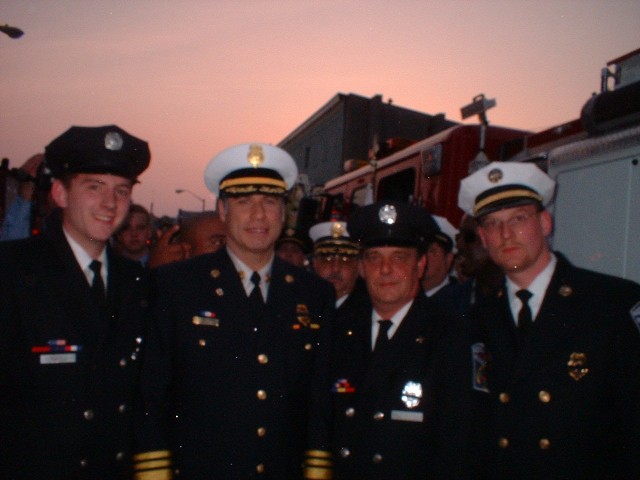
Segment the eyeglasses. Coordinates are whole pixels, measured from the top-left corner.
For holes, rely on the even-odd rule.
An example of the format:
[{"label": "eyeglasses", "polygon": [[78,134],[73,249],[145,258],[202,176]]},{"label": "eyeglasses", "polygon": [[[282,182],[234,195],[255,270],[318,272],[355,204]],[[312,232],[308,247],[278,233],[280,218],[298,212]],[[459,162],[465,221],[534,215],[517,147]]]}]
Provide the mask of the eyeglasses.
[{"label": "eyeglasses", "polygon": [[523,227],[529,219],[539,212],[525,213],[524,212],[515,215],[505,221],[494,218],[486,218],[480,220],[480,226],[486,231],[490,233],[501,231],[505,223],[511,230],[517,230]]}]

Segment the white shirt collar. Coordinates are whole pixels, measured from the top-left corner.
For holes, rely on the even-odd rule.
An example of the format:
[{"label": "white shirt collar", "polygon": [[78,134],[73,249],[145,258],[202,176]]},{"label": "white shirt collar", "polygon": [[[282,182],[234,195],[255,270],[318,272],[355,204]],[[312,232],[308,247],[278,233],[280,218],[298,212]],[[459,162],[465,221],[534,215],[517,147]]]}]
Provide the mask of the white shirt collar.
[{"label": "white shirt collar", "polygon": [[443,281],[441,283],[434,287],[424,292],[426,297],[431,297],[441,289],[447,285],[451,283],[449,275],[447,275]]},{"label": "white shirt collar", "polygon": [[[239,275],[247,296],[249,296],[254,287],[251,278],[254,271],[250,268],[235,255],[231,250],[227,248],[227,251]],[[271,274],[270,276],[274,258],[273,254],[270,261],[258,271],[261,278],[260,285],[264,300],[266,299],[268,294],[268,290]]]},{"label": "white shirt collar", "polygon": [[390,318],[384,318],[381,316],[373,309],[371,317],[371,336],[372,334],[371,342],[372,348],[377,337],[379,326],[378,321],[387,319],[392,321],[392,324],[387,333],[389,339],[391,339],[402,321],[413,304],[413,299],[412,299]]},{"label": "white shirt collar", "polygon": [[[533,281],[526,289],[533,294],[528,302],[532,315],[534,321],[541,307],[545,294],[554,272],[557,264],[557,257],[551,252],[551,259],[549,263],[545,268]],[[506,283],[510,307],[514,321],[517,321],[518,314],[522,306],[521,300],[515,295],[521,288],[507,277]]]},{"label": "white shirt collar", "polygon": [[[90,286],[92,284],[94,272],[88,267],[94,259],[86,252],[80,244],[73,239],[63,227],[63,231],[69,245]],[[96,260],[102,262],[102,267],[101,272],[104,284],[108,285],[107,281],[108,277],[108,265],[106,252],[106,248],[104,248]]]}]

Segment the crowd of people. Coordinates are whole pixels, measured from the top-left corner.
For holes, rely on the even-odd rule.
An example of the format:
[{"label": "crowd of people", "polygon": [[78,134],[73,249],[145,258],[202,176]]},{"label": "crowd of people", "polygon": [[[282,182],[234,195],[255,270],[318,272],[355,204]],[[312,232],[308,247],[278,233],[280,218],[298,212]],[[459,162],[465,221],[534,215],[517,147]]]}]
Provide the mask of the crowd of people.
[{"label": "crowd of people", "polygon": [[[465,214],[458,228],[414,205],[388,200],[353,209],[348,219],[316,223],[305,233],[287,229],[285,198],[299,176],[293,158],[279,147],[258,143],[236,145],[217,154],[205,168],[205,184],[218,200],[215,211],[181,216],[176,224],[158,230],[146,208],[131,202],[137,178],[151,164],[148,144],[115,126],[70,128],[24,165],[26,174],[0,245],[0,478],[6,479],[311,479],[640,479],[640,286],[630,281],[579,269],[548,245],[554,222],[546,207],[554,195],[555,182],[534,164],[495,161],[467,176],[460,184],[459,205]],[[50,172],[50,212],[43,232],[24,228],[34,177],[41,164]]]}]

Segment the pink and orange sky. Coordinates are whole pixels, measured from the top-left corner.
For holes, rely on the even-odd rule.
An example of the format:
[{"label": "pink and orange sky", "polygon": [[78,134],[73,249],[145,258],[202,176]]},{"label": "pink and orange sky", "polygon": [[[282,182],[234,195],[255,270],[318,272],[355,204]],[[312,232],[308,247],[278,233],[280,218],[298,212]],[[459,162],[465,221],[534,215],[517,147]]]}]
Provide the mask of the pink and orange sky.
[{"label": "pink and orange sky", "polygon": [[600,70],[608,61],[640,47],[640,3],[636,0],[448,0],[349,1],[327,0],[0,0],[0,23],[20,27],[26,34],[16,41],[0,35],[0,154],[17,167],[71,125],[101,125],[114,123],[150,143],[153,162],[134,191],[134,200],[161,214],[175,215],[178,208],[198,210],[202,203],[190,195],[174,193],[177,188],[187,189],[207,199],[207,209],[214,205],[201,177],[206,164],[215,153],[233,144],[250,141],[279,142],[338,92],[391,98],[396,105],[460,121],[460,108],[480,93],[497,100],[497,106],[488,112],[489,123],[538,131],[576,118],[590,95],[599,90]]}]

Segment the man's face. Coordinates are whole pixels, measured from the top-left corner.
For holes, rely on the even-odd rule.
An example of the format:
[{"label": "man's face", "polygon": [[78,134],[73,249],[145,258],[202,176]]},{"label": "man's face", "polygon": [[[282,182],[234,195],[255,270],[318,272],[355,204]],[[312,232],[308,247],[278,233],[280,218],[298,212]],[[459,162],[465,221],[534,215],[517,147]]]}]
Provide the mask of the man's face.
[{"label": "man's face", "polygon": [[545,258],[548,253],[546,238],[551,232],[552,222],[549,213],[545,210],[539,212],[535,205],[527,205],[519,207],[508,208],[488,214],[480,219],[478,232],[492,259],[505,273],[516,272],[525,272],[531,269],[537,272],[540,266],[546,264]]},{"label": "man's face", "polygon": [[419,256],[415,248],[386,246],[369,248],[363,252],[360,264],[360,274],[365,280],[370,297],[376,310],[396,311],[415,297],[419,288],[420,279],[424,271],[426,260],[424,255]]},{"label": "man's face", "polygon": [[287,241],[280,244],[276,252],[278,257],[295,266],[303,267],[305,263],[306,257],[305,253],[300,246],[296,243]]},{"label": "man's face", "polygon": [[426,253],[427,259],[427,263],[424,275],[422,281],[422,285],[425,290],[429,290],[442,283],[449,273],[453,260],[453,256],[452,252],[446,252],[443,246],[436,242],[432,242],[429,246]]},{"label": "man's face", "polygon": [[140,212],[135,212],[130,214],[123,227],[118,234],[118,239],[123,249],[132,255],[141,254],[145,252],[148,246],[148,242],[152,235],[152,225],[151,227],[149,216]]},{"label": "man's face", "polygon": [[275,243],[281,232],[284,221],[284,202],[283,198],[271,195],[255,194],[239,197],[231,197],[219,202],[220,217],[225,221],[227,236],[227,244],[232,251],[241,258],[243,253],[253,255],[260,255],[267,254],[273,251]]},{"label": "man's face", "polygon": [[226,242],[226,232],[225,225],[221,218],[216,216],[212,216],[197,220],[187,235],[181,239],[190,245],[190,255],[195,256],[207,253],[212,253],[220,249]]},{"label": "man's face", "polygon": [[82,173],[71,177],[68,188],[59,180],[54,181],[52,188],[52,195],[57,205],[63,209],[63,224],[69,235],[89,252],[103,247],[125,218],[128,213],[131,199],[132,181],[123,177],[106,174],[88,174]]},{"label": "man's face", "polygon": [[358,277],[358,256],[324,255],[315,255],[313,258],[313,266],[314,270],[319,276],[332,283],[336,291],[336,299],[352,292]]},{"label": "man's face", "polygon": [[460,227],[459,232],[456,236],[457,260],[462,274],[467,277],[473,277],[490,261],[488,253],[476,231],[476,222],[474,218],[466,215],[462,220]]}]

